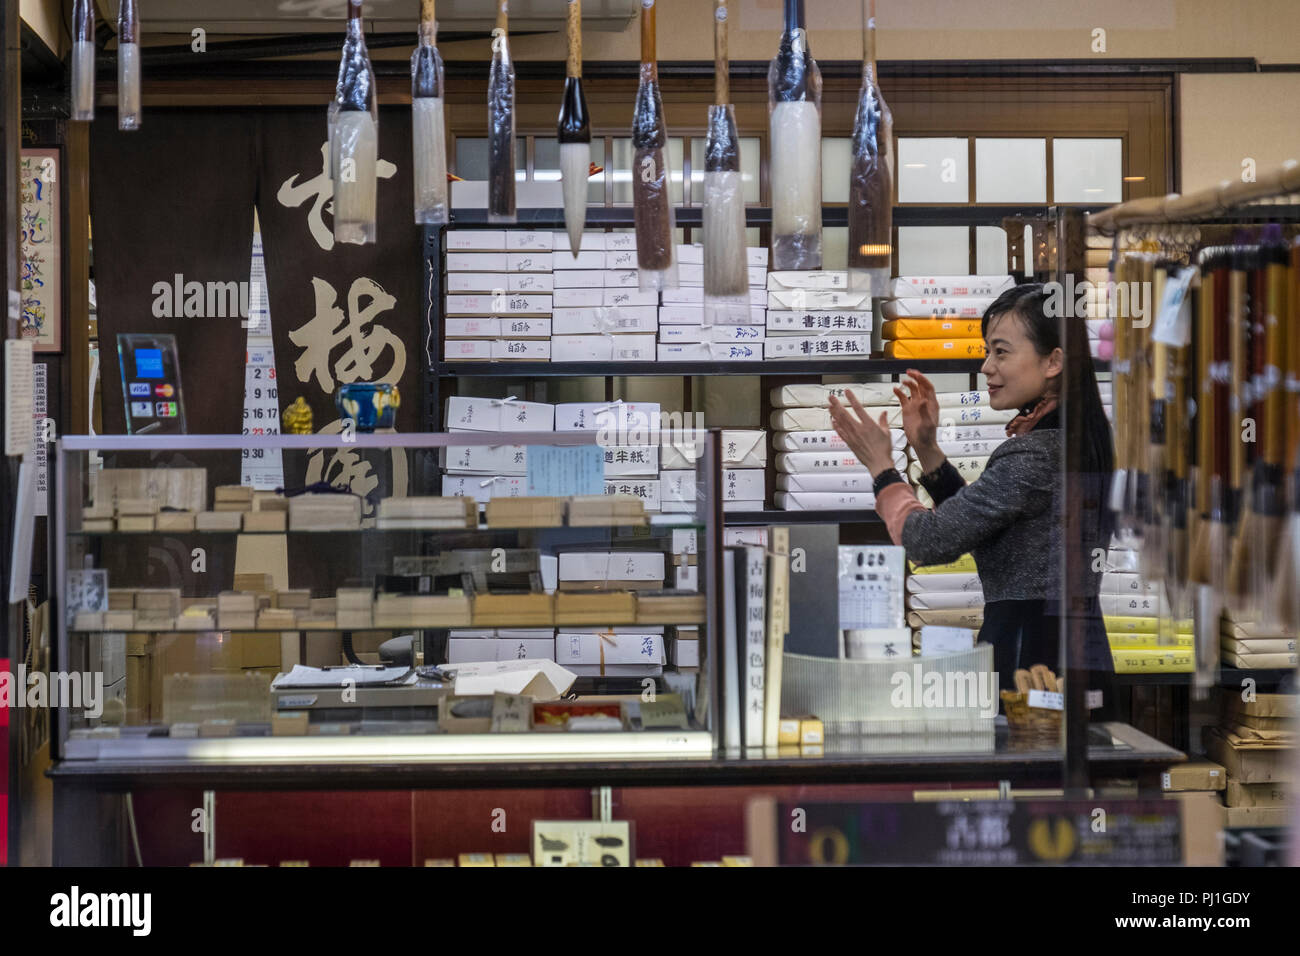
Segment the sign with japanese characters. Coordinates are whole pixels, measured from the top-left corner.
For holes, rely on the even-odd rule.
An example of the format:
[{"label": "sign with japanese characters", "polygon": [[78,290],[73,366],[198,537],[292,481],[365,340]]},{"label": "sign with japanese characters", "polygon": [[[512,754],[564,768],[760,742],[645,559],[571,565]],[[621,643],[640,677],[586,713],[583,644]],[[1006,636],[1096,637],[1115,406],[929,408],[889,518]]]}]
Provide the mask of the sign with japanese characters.
[{"label": "sign with japanese characters", "polygon": [[19,335],[33,340],[36,351],[59,351],[61,347],[61,275],[59,153],[57,149],[33,149],[21,149],[20,172],[21,207],[20,240],[20,298]]}]

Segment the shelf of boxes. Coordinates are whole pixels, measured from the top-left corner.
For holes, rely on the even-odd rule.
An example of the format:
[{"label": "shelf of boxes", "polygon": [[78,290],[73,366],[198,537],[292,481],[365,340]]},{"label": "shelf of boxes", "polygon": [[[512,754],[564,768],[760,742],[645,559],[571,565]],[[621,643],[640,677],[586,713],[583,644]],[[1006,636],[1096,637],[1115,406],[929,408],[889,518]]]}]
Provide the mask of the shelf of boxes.
[{"label": "shelf of boxes", "polygon": [[880,329],[886,358],[917,360],[953,359],[982,360],[986,354],[980,325],[984,313],[1000,294],[1014,286],[1014,278],[1008,276],[904,276],[893,278],[890,287],[891,297],[882,304],[881,310],[885,320]]}]

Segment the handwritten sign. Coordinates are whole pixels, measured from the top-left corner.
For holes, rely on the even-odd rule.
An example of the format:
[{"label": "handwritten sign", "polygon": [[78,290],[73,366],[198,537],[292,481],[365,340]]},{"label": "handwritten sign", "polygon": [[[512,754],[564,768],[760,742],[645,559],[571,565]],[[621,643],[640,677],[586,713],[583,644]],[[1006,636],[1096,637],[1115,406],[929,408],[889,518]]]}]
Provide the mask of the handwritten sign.
[{"label": "handwritten sign", "polygon": [[20,232],[20,303],[19,332],[22,337],[32,339],[36,351],[55,352],[61,350],[61,249],[59,229],[59,152],[54,149],[22,149],[20,165],[21,217]]},{"label": "handwritten sign", "polygon": [[529,446],[527,458],[527,493],[531,496],[556,496],[602,494],[604,490],[604,451],[597,445],[581,446]]}]

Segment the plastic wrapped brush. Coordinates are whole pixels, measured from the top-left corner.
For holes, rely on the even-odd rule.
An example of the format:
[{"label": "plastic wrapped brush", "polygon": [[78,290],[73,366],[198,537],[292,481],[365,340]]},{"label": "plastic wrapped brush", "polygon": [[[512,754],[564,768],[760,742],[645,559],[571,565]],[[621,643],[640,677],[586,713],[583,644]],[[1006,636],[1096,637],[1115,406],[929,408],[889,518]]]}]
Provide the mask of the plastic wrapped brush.
[{"label": "plastic wrapped brush", "polygon": [[746,250],[746,221],[739,143],[733,108],[729,102],[729,65],[726,40],[727,0],[715,0],[715,103],[709,111],[705,150],[703,230],[704,234],[704,320],[706,325],[729,325],[748,324],[750,315]]},{"label": "plastic wrapped brush", "polygon": [[492,35],[492,57],[488,88],[488,218],[491,223],[512,223],[516,221],[516,193],[515,72],[510,53],[508,35],[508,0],[497,0],[499,8],[496,27]]},{"label": "plastic wrapped brush", "polygon": [[770,156],[769,174],[772,214],[772,265],[774,270],[819,270],[822,266],[821,181],[821,73],[808,48],[803,0],[785,0],[785,26],[777,55],[769,66],[769,124]]},{"label": "plastic wrapped brush", "polygon": [[870,0],[870,10],[866,19],[864,70],[852,138],[848,212],[848,265],[851,288],[878,298],[885,295],[891,271],[892,251],[893,154],[892,115],[879,88],[875,52],[875,0]]},{"label": "plastic wrapped brush", "polygon": [[449,221],[449,214],[444,115],[444,72],[443,63],[436,47],[436,26],[434,0],[421,0],[421,21],[419,27],[419,44],[411,56],[414,207],[415,222],[421,224],[441,224]]},{"label": "plastic wrapped brush", "polygon": [[134,130],[139,128],[141,123],[141,71],[139,37],[140,27],[136,0],[122,0],[118,17],[118,125],[120,130]]},{"label": "plastic wrapped brush", "polygon": [[557,123],[557,140],[559,145],[561,178],[566,228],[572,257],[576,258],[579,254],[586,213],[591,150],[591,134],[590,121],[582,85],[581,20],[581,0],[568,0],[566,30],[567,46],[566,79],[561,109]]},{"label": "plastic wrapped brush", "polygon": [[334,100],[330,108],[330,163],[333,186],[333,234],[337,242],[363,244],[375,241],[376,202],[377,198],[378,122],[374,79],[362,29],[360,0],[349,0],[349,17]]},{"label": "plastic wrapped brush", "polygon": [[94,7],[93,0],[74,0],[72,16],[73,47],[71,61],[72,83],[71,95],[72,101],[72,119],[76,121],[89,121],[94,119],[94,74],[95,68]]},{"label": "plastic wrapped brush", "polygon": [[631,140],[634,152],[632,169],[633,203],[637,250],[639,288],[643,291],[659,290],[677,287],[674,241],[674,211],[669,200],[670,175],[667,160],[667,132],[656,64],[655,0],[642,0],[640,80],[635,101]]}]

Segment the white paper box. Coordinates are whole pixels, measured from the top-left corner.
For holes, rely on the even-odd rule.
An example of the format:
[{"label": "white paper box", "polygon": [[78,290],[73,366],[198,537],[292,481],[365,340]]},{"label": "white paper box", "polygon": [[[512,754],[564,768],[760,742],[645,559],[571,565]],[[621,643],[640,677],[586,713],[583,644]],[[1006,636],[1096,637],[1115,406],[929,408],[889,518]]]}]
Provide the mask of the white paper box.
[{"label": "white paper box", "polygon": [[761,469],[732,469],[722,472],[722,494],[724,502],[740,500],[750,502],[761,502],[765,493],[765,471]]},{"label": "white paper box", "polygon": [[508,248],[507,230],[447,229],[445,233],[446,248],[449,253],[453,251],[480,250],[499,250]]},{"label": "white paper box", "polygon": [[497,629],[450,629],[448,633],[449,638],[462,639],[495,639],[497,635]]},{"label": "white paper box", "polygon": [[979,608],[985,604],[982,592],[957,591],[953,592],[929,591],[909,594],[907,600],[909,610],[942,610]]},{"label": "white paper box", "polygon": [[887,319],[938,316],[971,319],[981,319],[991,304],[995,301],[995,297],[957,297],[928,297],[902,298],[887,300],[882,304],[881,311]]},{"label": "white paper box", "polygon": [[573,270],[556,270],[553,274],[555,288],[564,289],[572,288],[603,289],[605,285],[605,274],[603,269],[575,269]]},{"label": "white paper box", "polygon": [[827,311],[852,310],[871,311],[871,297],[866,293],[855,292],[844,290],[818,290],[792,289],[767,292],[766,305],[769,310],[786,310],[799,311],[818,310]]},{"label": "white paper box", "polygon": [[[580,252],[585,252],[589,250],[597,250],[604,251],[606,235],[603,231],[586,231],[581,234],[580,247]],[[567,232],[553,232],[553,248],[556,252],[563,251],[568,252],[570,248],[569,239]]]},{"label": "white paper box", "polygon": [[954,424],[944,425],[938,428],[936,434],[937,440],[942,443],[953,442],[988,440],[1006,437],[1005,424],[994,423],[972,425]]},{"label": "white paper box", "polygon": [[830,361],[838,359],[869,358],[871,351],[870,335],[852,334],[845,335],[829,334],[821,336],[775,336],[766,342],[766,357],[771,360],[824,359]]},{"label": "white paper box", "polygon": [[549,339],[498,339],[493,342],[492,351],[492,359],[506,361],[550,361],[551,345]]},{"label": "white paper box", "polygon": [[840,510],[869,510],[875,508],[874,495],[869,493],[816,493],[782,492],[774,492],[774,502],[777,509],[793,511]]},{"label": "white paper box", "polygon": [[638,268],[637,256],[635,248],[608,250],[604,253],[604,268],[608,270],[625,271],[634,270]]},{"label": "white paper box", "polygon": [[639,551],[566,551],[559,554],[559,580],[574,582],[652,582],[663,581],[665,577],[665,557],[663,552]]},{"label": "white paper box", "polygon": [[547,318],[523,317],[502,317],[499,321],[502,338],[519,339],[548,339],[551,334],[551,320]]},{"label": "white paper box", "polygon": [[478,431],[482,432],[525,431],[551,432],[554,425],[554,406],[546,403],[519,401],[505,402],[495,399],[461,396],[448,397],[446,404],[445,426],[448,431]]},{"label": "white paper box", "polygon": [[488,273],[504,273],[508,271],[506,252],[448,252],[446,256],[447,272]]},{"label": "white paper box", "polygon": [[950,407],[979,406],[989,406],[990,396],[987,391],[962,391],[960,392],[936,392],[936,400],[941,408]]},{"label": "white paper box", "polygon": [[939,426],[944,427],[963,425],[990,424],[1006,424],[1013,420],[1019,413],[1017,409],[1006,409],[1000,410],[987,407],[945,407],[941,406],[939,410]]},{"label": "white paper box", "polygon": [[553,253],[553,269],[557,272],[571,270],[604,270],[604,253],[602,249],[594,248],[588,249],[585,245],[576,257],[566,252],[562,255]]},{"label": "white paper box", "polygon": [[906,589],[908,593],[918,593],[928,591],[965,591],[982,593],[982,585],[978,573],[927,573],[908,576]]},{"label": "white paper box", "polygon": [[1107,571],[1102,577],[1100,590],[1102,594],[1110,594],[1130,596],[1142,596],[1161,597],[1161,583],[1154,581],[1143,582],[1139,574],[1131,572],[1113,572]]},{"label": "white paper box", "polygon": [[552,271],[555,258],[551,252],[523,251],[507,253],[507,270],[513,273],[548,273]]},{"label": "white paper box", "polygon": [[847,393],[851,392],[863,406],[897,406],[897,397],[893,394],[894,383],[845,383],[828,385],[812,384],[801,384],[776,387],[770,390],[769,397],[773,408],[829,407],[829,398],[833,396],[843,403],[848,403]]},{"label": "white paper box", "polygon": [[678,669],[700,667],[700,643],[698,639],[691,640],[678,637],[670,643],[669,663]]},{"label": "white paper box", "polygon": [[609,308],[599,306],[590,308],[561,308],[554,311],[552,317],[553,335],[574,335],[608,333],[654,333],[659,327],[656,308],[652,306]]},{"label": "white paper box", "polygon": [[742,469],[765,467],[767,461],[766,432],[762,430],[724,430],[719,433],[723,467]]},{"label": "white paper box", "polygon": [[712,342],[721,344],[742,343],[762,344],[766,339],[764,325],[714,325],[709,328],[709,337]]},{"label": "white paper box", "polygon": [[[674,576],[674,586],[680,590],[699,591],[699,566],[679,566],[673,568]],[[751,510],[761,510],[761,505]]]},{"label": "white paper box", "polygon": [[549,315],[552,309],[552,296],[540,294],[507,294],[503,295],[479,294],[447,295],[446,300],[447,315]]},{"label": "white paper box", "polygon": [[655,361],[655,338],[653,334],[607,334],[603,335],[576,335],[554,336],[551,341],[551,362],[568,362]]},{"label": "white paper box", "polygon": [[[820,451],[842,452],[847,450],[847,445],[834,429],[819,431],[786,431],[774,433],[772,443],[774,452],[797,452]],[[901,428],[892,428],[891,432],[892,446],[894,450],[904,450],[907,445],[906,435]]]},{"label": "white paper box", "polygon": [[510,251],[550,251],[554,248],[552,232],[548,231],[531,231],[507,230],[505,236],[505,248]]},{"label": "white paper box", "polygon": [[581,308],[585,309],[598,308],[603,305],[604,293],[604,288],[594,289],[556,289],[552,297],[552,304],[554,309],[567,308]]},{"label": "white paper box", "polygon": [[[867,470],[851,452],[838,453],[837,452],[778,452],[775,456],[775,467],[778,472],[789,474],[818,474],[847,472],[866,472]],[[901,472],[907,467],[905,453],[896,450],[893,455],[894,466]]]},{"label": "white paper box", "polygon": [[644,439],[635,436],[656,436],[660,433],[661,407],[658,403],[605,402],[560,403],[555,406],[555,431],[616,431],[621,442],[626,438],[626,443],[643,443]]},{"label": "white paper box", "polygon": [[474,474],[490,476],[526,476],[526,446],[502,445],[498,446],[448,446],[440,449],[440,465],[450,474]]},{"label": "white paper box", "polygon": [[[663,305],[692,305],[702,309],[704,302],[703,288],[699,286],[686,286],[673,289],[664,289],[661,294]],[[767,308],[767,294],[765,290],[759,289],[749,289],[749,301],[751,308]]]},{"label": "white paper box", "polygon": [[634,231],[620,232],[616,231],[604,234],[604,250],[609,251],[616,251],[629,250],[636,251],[636,237]]},{"label": "white paper box", "polygon": [[481,508],[484,503],[491,498],[493,489],[495,483],[480,476],[452,475],[444,475],[442,479],[442,495],[450,497],[466,497],[473,498]]},{"label": "white paper box", "polygon": [[449,339],[444,342],[444,360],[449,361],[467,361],[474,360],[491,361],[492,351],[493,340],[483,339]]},{"label": "white paper box", "polygon": [[690,325],[662,324],[658,330],[658,339],[660,344],[689,344],[700,343],[708,341],[708,329],[700,325]]},{"label": "white paper box", "polygon": [[747,344],[699,343],[683,343],[681,344],[660,344],[658,348],[658,357],[660,362],[714,361],[761,362],[764,356],[762,343]]},{"label": "white paper box", "polygon": [[602,642],[603,646],[603,659],[606,664],[628,664],[661,665],[665,661],[662,634],[635,634],[617,633],[601,634],[560,631],[556,639],[556,661],[564,666],[577,665],[599,665],[602,660]]},{"label": "white paper box", "polygon": [[659,470],[659,448],[658,444],[644,445],[607,445],[604,450],[604,478],[614,478],[632,476],[656,477]]},{"label": "white paper box", "polygon": [[493,638],[488,639],[478,638],[448,638],[448,663],[454,664],[497,660],[497,640]]},{"label": "white paper box", "polygon": [[516,272],[508,274],[506,289],[510,292],[529,292],[552,293],[554,287],[553,274],[541,272],[534,273]]},{"label": "white paper box", "polygon": [[838,493],[842,492],[873,493],[873,479],[866,470],[859,472],[844,472],[825,474],[777,474],[776,479],[776,490],[786,492]]},{"label": "white paper box", "polygon": [[1014,286],[1014,280],[1010,275],[968,276],[901,276],[893,279],[890,291],[892,297],[995,297]]},{"label": "white paper box", "polygon": [[675,252],[679,266],[684,264],[697,265],[702,265],[704,260],[704,248],[702,244],[677,244]]},{"label": "white paper box", "polygon": [[767,274],[765,287],[769,291],[779,291],[800,289],[821,291],[848,290],[848,273],[843,271],[775,271]]},{"label": "white paper box", "polygon": [[906,627],[896,628],[848,629],[844,630],[845,655],[848,660],[890,660],[911,657],[911,629]]},{"label": "white paper box", "polygon": [[658,317],[661,325],[676,325],[701,326],[704,318],[704,310],[702,305],[666,305],[658,308]]},{"label": "white paper box", "polygon": [[508,277],[506,273],[456,272],[447,273],[446,292],[451,293],[479,292],[488,293],[507,290]]},{"label": "white paper box", "polygon": [[806,335],[825,332],[844,333],[869,333],[873,326],[872,314],[868,311],[807,311],[801,312],[768,310],[765,316],[768,335]]},{"label": "white paper box", "polygon": [[767,528],[732,528],[724,527],[723,532],[723,546],[747,546],[766,547],[768,541]]},{"label": "white paper box", "polygon": [[659,512],[660,508],[661,496],[660,484],[658,479],[636,478],[622,478],[620,479],[606,479],[605,484],[605,493],[610,495],[619,494],[628,494],[641,498],[647,511]]},{"label": "white paper box", "polygon": [[746,254],[747,264],[752,267],[757,266],[762,267],[766,270],[769,259],[767,246],[761,247],[747,247]]},{"label": "white paper box", "polygon": [[658,293],[651,291],[644,292],[634,289],[608,288],[603,290],[601,304],[608,307],[624,307],[653,306],[658,305]]},{"label": "white paper box", "polygon": [[693,513],[696,509],[696,472],[691,470],[664,470],[659,473],[661,488],[661,511],[665,513]]},{"label": "white paper box", "polygon": [[678,282],[680,287],[691,286],[703,287],[704,273],[704,268],[702,264],[685,264],[679,263],[677,267],[678,275]]},{"label": "white paper box", "polygon": [[467,338],[492,338],[499,337],[501,333],[501,320],[494,316],[482,316],[478,317],[451,317],[444,319],[444,339]]},{"label": "white paper box", "polygon": [[502,661],[507,660],[535,659],[554,660],[554,638],[519,638],[505,639],[498,637],[494,642],[496,649],[496,660]]},{"label": "white paper box", "polygon": [[[635,289],[639,287],[639,271],[635,269],[629,270],[619,270],[611,271],[607,269],[604,273],[604,288],[616,288]],[[631,255],[633,253],[625,253]]]}]

